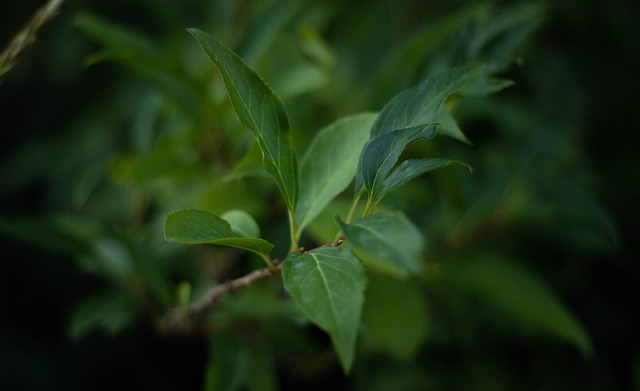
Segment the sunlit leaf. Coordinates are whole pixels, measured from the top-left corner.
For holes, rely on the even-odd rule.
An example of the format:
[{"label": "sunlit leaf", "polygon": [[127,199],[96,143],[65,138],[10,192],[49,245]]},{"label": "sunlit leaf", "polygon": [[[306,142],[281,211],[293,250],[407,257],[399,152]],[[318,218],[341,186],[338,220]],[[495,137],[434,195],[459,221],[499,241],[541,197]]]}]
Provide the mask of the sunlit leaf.
[{"label": "sunlit leaf", "polygon": [[263,164],[266,170],[271,174],[280,190],[289,209],[294,212],[297,200],[298,184],[298,166],[289,128],[289,121],[283,104],[268,85],[237,55],[211,36],[197,29],[187,29],[197,40],[221,74],[227,88],[231,102],[240,121],[252,131],[263,154]]},{"label": "sunlit leaf", "polygon": [[352,116],[341,119],[322,129],[313,140],[301,162],[300,177],[300,195],[296,211],[297,227],[300,231],[319,214],[326,205],[349,185],[355,175],[360,151],[369,137],[370,128],[375,118],[375,114],[366,113]]},{"label": "sunlit leaf", "polygon": [[235,247],[251,251],[263,256],[267,256],[273,248],[272,244],[261,238],[253,238],[245,237],[231,230],[229,222],[211,213],[205,211],[192,209],[187,209],[170,213],[166,216],[164,224],[165,238],[170,241],[191,244],[204,244],[204,243]]},{"label": "sunlit leaf", "polygon": [[362,261],[369,266],[383,272],[405,277],[410,273],[416,274],[422,270],[420,260],[424,244],[424,240],[420,232],[403,214],[396,212],[388,212],[366,216],[348,224],[338,220],[347,244]]},{"label": "sunlit leaf", "polygon": [[335,247],[322,247],[310,253],[290,253],[284,262],[282,271],[284,280],[285,288],[294,299],[299,308],[317,325],[330,335],[345,372],[349,372],[354,356],[354,350],[363,302],[366,283],[364,267],[351,251]]}]

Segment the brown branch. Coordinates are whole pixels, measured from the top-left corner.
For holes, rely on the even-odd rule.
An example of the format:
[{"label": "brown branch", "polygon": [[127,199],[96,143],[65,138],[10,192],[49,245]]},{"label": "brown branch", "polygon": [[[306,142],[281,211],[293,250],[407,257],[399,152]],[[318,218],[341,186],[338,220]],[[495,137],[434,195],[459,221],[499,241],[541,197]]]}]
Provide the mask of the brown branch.
[{"label": "brown branch", "polygon": [[[258,280],[270,277],[281,272],[282,263],[277,260],[273,260],[273,267],[259,269],[236,279],[230,280],[224,283],[211,288],[201,299],[187,306],[179,307],[172,309],[165,317],[160,320],[159,327],[161,331],[165,334],[172,331],[187,331],[197,322],[201,319],[203,315],[213,307],[218,297],[230,291],[245,287]],[[327,247],[340,246],[343,242],[345,237],[339,232],[335,239],[331,242],[319,247]],[[316,248],[306,251],[302,247],[297,251],[308,253],[316,249]]]},{"label": "brown branch", "polygon": [[16,63],[21,54],[36,40],[36,34],[41,27],[47,22],[55,17],[63,0],[50,0],[47,4],[38,10],[24,28],[15,35],[12,40],[0,55],[0,80]]},{"label": "brown branch", "polygon": [[185,307],[179,307],[171,310],[161,322],[160,328],[164,333],[174,330],[187,330],[193,322],[198,320],[209,310],[213,307],[218,297],[230,291],[245,287],[258,280],[270,277],[277,274],[281,271],[282,264],[274,259],[274,268],[265,268],[259,269],[236,279],[230,280],[224,283],[211,288],[203,298]]}]

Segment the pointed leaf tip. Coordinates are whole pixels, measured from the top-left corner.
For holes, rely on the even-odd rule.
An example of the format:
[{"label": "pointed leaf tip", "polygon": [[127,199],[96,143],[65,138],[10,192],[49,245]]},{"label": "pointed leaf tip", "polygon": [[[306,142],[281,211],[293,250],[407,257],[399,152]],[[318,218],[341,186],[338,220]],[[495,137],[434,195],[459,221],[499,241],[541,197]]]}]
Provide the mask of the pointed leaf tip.
[{"label": "pointed leaf tip", "polygon": [[347,374],[352,365],[356,340],[364,298],[366,280],[364,267],[350,250],[336,247],[322,247],[309,253],[290,253],[284,262],[282,271],[285,288],[293,298],[297,305],[309,318],[312,322],[327,332],[330,336],[344,370]]},{"label": "pointed leaf tip", "polygon": [[241,123],[251,130],[263,154],[263,165],[274,179],[290,211],[294,211],[296,206],[298,194],[298,165],[295,150],[289,130],[289,121],[284,105],[269,86],[235,53],[210,35],[198,29],[191,28],[186,30],[192,34],[216,67],[222,76],[233,107]]}]

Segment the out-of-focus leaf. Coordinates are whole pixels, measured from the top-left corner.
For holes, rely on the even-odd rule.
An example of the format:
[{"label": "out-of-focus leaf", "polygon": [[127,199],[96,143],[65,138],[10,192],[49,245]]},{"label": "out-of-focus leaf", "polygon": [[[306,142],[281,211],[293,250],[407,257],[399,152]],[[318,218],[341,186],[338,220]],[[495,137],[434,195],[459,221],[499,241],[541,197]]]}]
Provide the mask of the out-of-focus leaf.
[{"label": "out-of-focus leaf", "polygon": [[410,359],[425,339],[428,326],[427,306],[424,299],[424,295],[413,281],[401,280],[378,276],[374,273],[370,273],[365,298],[365,303],[363,311],[363,321],[369,333],[373,344],[381,346],[390,353],[402,359]]},{"label": "out-of-focus leaf", "polygon": [[366,113],[352,116],[341,119],[322,129],[315,137],[301,161],[300,182],[300,194],[296,212],[297,228],[299,232],[320,213],[329,202],[349,185],[355,175],[360,151],[368,138],[371,125],[375,119],[375,114]]},{"label": "out-of-focus leaf", "polygon": [[239,44],[236,51],[238,55],[245,59],[247,63],[255,66],[264,55],[268,52],[277,36],[305,5],[306,1],[290,0],[283,0],[273,3],[268,7],[258,16],[254,18],[246,33]]},{"label": "out-of-focus leaf", "polygon": [[171,63],[171,56],[167,57],[165,51],[158,45],[149,39],[135,32],[102,19],[93,15],[84,13],[76,16],[74,21],[76,27],[80,28],[83,32],[104,44],[113,58],[130,58],[135,57],[143,59],[147,62],[151,61],[167,65]]},{"label": "out-of-focus leaf", "polygon": [[183,306],[187,306],[191,300],[192,292],[192,286],[190,282],[186,281],[181,281],[178,285],[176,290],[176,294],[177,300],[179,305]]},{"label": "out-of-focus leaf", "polygon": [[248,391],[276,391],[278,390],[276,373],[277,374],[274,357],[262,350],[253,349],[251,353],[251,359],[249,372],[250,374],[246,380],[246,386]]},{"label": "out-of-focus leaf", "polygon": [[275,75],[272,79],[272,83],[279,93],[283,100],[308,92],[316,90],[326,85],[330,80],[330,72],[314,64],[304,63],[295,66],[290,64],[288,71]]},{"label": "out-of-focus leaf", "polygon": [[217,335],[214,341],[211,345],[211,358],[206,368],[204,389],[208,391],[233,391],[240,390],[249,376],[249,372],[252,352],[248,343],[239,336],[231,335]]},{"label": "out-of-focus leaf", "polygon": [[354,350],[363,302],[366,283],[364,268],[358,259],[349,250],[335,247],[321,247],[309,253],[301,253],[293,252],[285,259],[282,270],[285,288],[294,299],[299,308],[317,325],[329,334],[345,372],[349,372],[354,356]]},{"label": "out-of-focus leaf", "polygon": [[320,34],[309,26],[303,24],[298,30],[300,39],[299,44],[303,52],[315,63],[326,69],[331,69],[335,63],[336,60],[334,52],[324,40]]},{"label": "out-of-focus leaf", "polygon": [[225,220],[211,213],[205,211],[192,209],[187,209],[170,213],[166,216],[164,224],[165,236],[166,240],[183,243],[192,244],[201,244],[205,243],[236,247],[251,251],[263,257],[267,257],[273,248],[272,244],[265,240],[260,238],[253,238],[245,237],[231,230],[230,224]]},{"label": "out-of-focus leaf", "polygon": [[69,334],[73,339],[78,340],[95,330],[101,330],[107,332],[110,336],[114,335],[129,325],[136,317],[138,310],[129,297],[122,292],[109,293],[98,296],[94,296],[84,300],[80,306],[76,310],[72,318],[69,328]]},{"label": "out-of-focus leaf", "polygon": [[477,27],[469,32],[467,55],[469,60],[481,61],[488,64],[487,71],[493,73],[505,70],[515,56],[517,51],[535,28],[540,24],[546,7],[541,3],[530,2],[520,4],[506,8],[499,12],[486,12],[478,15],[476,19]]},{"label": "out-of-focus leaf", "polygon": [[482,68],[481,64],[471,64],[465,66],[446,70],[426,80],[419,86],[404,91],[392,98],[382,109],[371,130],[371,138],[374,139],[392,131],[426,125],[435,122],[441,105],[449,96],[457,91],[467,83],[477,76]]},{"label": "out-of-focus leaf", "polygon": [[446,282],[461,291],[482,297],[502,309],[511,313],[529,325],[562,339],[576,346],[586,356],[591,355],[593,349],[589,338],[585,330],[560,301],[557,296],[533,275],[512,263],[493,255],[478,255],[471,258],[453,262],[443,265],[442,272]]},{"label": "out-of-focus leaf", "polygon": [[174,61],[172,56],[166,56],[167,50],[157,43],[139,33],[89,14],[80,14],[75,19],[75,25],[88,35],[100,42],[105,46],[104,50],[88,57],[86,61],[89,64],[109,60],[118,61],[129,66],[148,82],[163,91],[169,96],[177,101],[188,113],[197,118],[202,113],[200,101],[197,95],[186,82],[179,77],[178,64]]},{"label": "out-of-focus leaf", "polygon": [[347,225],[338,219],[342,231],[345,237],[345,242],[366,265],[381,271],[403,277],[411,273],[416,274],[421,271],[420,259],[424,244],[424,240],[420,232],[403,214],[396,212],[386,212],[363,217]]},{"label": "out-of-focus leaf", "polygon": [[230,210],[219,216],[228,222],[229,222],[231,230],[236,233],[240,234],[245,237],[252,237],[256,238],[261,236],[260,229],[257,223],[253,218],[253,217],[246,212],[241,210]]},{"label": "out-of-focus leaf", "polygon": [[225,175],[224,179],[228,181],[245,178],[250,176],[261,175],[267,176],[268,175],[262,166],[262,153],[256,141],[250,147],[243,158],[236,164],[230,172]]},{"label": "out-of-focus leaf", "polygon": [[294,212],[297,200],[298,184],[298,166],[289,128],[289,121],[284,106],[271,89],[253,70],[246,65],[242,59],[211,36],[197,29],[187,30],[194,36],[221,73],[228,91],[231,102],[240,121],[252,131],[257,140],[263,155],[263,164],[265,168],[274,178],[290,211]]}]

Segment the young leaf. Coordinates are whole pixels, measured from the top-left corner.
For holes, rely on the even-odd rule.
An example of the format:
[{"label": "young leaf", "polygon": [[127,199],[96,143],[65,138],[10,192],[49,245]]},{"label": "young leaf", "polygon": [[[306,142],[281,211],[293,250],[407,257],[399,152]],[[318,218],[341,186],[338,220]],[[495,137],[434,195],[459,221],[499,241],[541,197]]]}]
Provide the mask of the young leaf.
[{"label": "young leaf", "polygon": [[345,242],[364,263],[383,272],[402,277],[406,277],[409,273],[416,274],[421,271],[420,259],[424,240],[420,232],[403,214],[396,212],[391,212],[371,215],[359,219],[350,224],[346,224],[338,219],[338,222],[347,242]]},{"label": "young leaf", "polygon": [[300,190],[299,199],[295,215],[299,232],[319,214],[330,201],[347,187],[355,175],[359,156],[362,147],[369,137],[370,128],[377,115],[370,113],[365,113],[344,118],[337,121],[321,130],[315,137],[301,161],[300,178]]},{"label": "young leaf", "polygon": [[197,29],[188,29],[208,55],[223,77],[231,102],[240,121],[252,131],[263,155],[263,164],[265,168],[272,176],[281,192],[290,211],[294,212],[297,200],[298,184],[298,166],[289,128],[289,121],[283,104],[267,84],[237,55],[211,36]]},{"label": "young leaf", "polygon": [[384,181],[393,167],[396,163],[400,155],[408,144],[419,139],[428,139],[436,136],[435,125],[430,126],[420,126],[397,130],[382,135],[368,142],[363,149],[360,157],[356,179],[356,185],[355,190],[357,194],[364,187],[369,194],[370,198],[376,201],[380,199],[379,193],[381,192],[384,186]]},{"label": "young leaf", "polygon": [[169,241],[191,244],[204,244],[204,243],[235,247],[241,248],[255,253],[267,259],[270,252],[274,246],[266,240],[259,238],[253,238],[245,237],[231,230],[230,225],[227,221],[211,213],[205,211],[192,209],[187,209],[170,213],[166,216],[164,224],[165,239]]},{"label": "young leaf", "polygon": [[441,158],[427,158],[425,159],[412,159],[403,161],[384,181],[378,197],[381,198],[389,192],[402,185],[414,178],[424,173],[452,165],[461,165],[467,167],[471,172],[471,167],[459,161]]},{"label": "young leaf", "polygon": [[345,372],[349,372],[354,356],[354,350],[363,302],[366,283],[364,267],[351,251],[335,247],[322,247],[310,253],[290,253],[284,262],[282,270],[285,288],[293,298],[300,309],[317,325],[330,335]]},{"label": "young leaf", "polygon": [[426,80],[419,86],[404,91],[392,98],[382,109],[371,130],[371,138],[374,139],[395,130],[409,128],[429,124],[436,121],[440,107],[447,97],[454,93],[478,75],[483,66],[479,64],[471,64],[466,66],[449,69],[438,74]]}]

